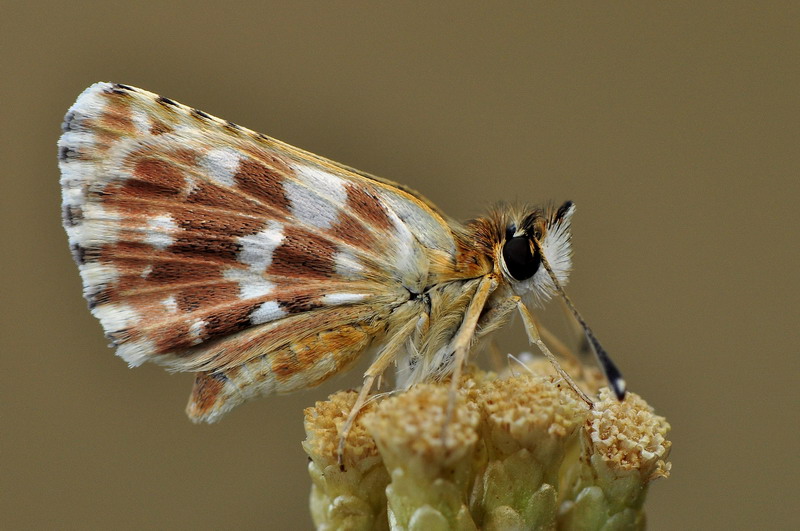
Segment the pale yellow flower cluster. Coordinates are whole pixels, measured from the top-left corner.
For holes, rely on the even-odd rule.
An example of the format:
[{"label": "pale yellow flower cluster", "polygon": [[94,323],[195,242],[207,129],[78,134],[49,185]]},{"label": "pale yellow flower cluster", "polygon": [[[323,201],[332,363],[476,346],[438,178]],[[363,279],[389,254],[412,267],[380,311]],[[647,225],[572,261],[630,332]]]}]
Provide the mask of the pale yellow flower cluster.
[{"label": "pale yellow flower cluster", "polygon": [[[302,444],[310,457],[309,469],[312,479],[311,512],[318,529],[405,529],[409,530],[484,529],[635,529],[644,527],[643,505],[650,481],[668,475],[670,442],[665,439],[669,426],[663,417],[657,416],[644,400],[632,393],[620,404],[607,389],[600,389],[599,400],[592,410],[536,363],[531,365],[534,372],[503,378],[471,368],[461,382],[454,415],[443,437],[448,401],[449,384],[423,384],[366,407],[347,440],[343,471],[337,461],[338,434],[355,400],[356,392],[339,392],[305,412],[306,441]],[[591,391],[596,378],[591,373],[581,382]]]}]

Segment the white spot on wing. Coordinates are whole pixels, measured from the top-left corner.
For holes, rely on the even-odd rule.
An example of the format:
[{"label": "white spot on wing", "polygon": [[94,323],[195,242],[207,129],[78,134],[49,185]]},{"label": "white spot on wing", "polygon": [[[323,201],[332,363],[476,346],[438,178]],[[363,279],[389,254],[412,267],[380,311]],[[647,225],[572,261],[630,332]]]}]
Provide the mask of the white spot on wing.
[{"label": "white spot on wing", "polygon": [[393,241],[395,253],[394,262],[394,266],[397,271],[414,276],[416,274],[421,277],[425,275],[419,274],[425,270],[423,253],[417,241],[411,233],[406,231],[402,232],[398,231],[397,238]]},{"label": "white spot on wing", "polygon": [[256,325],[266,323],[283,317],[287,314],[279,305],[276,301],[268,301],[262,304],[251,313],[250,318],[252,324]]},{"label": "white spot on wing", "polygon": [[254,271],[262,272],[271,264],[273,251],[280,245],[284,238],[281,224],[275,221],[269,221],[267,228],[254,235],[249,235],[238,238],[238,242],[242,247],[238,257],[240,261],[248,265]]},{"label": "white spot on wing", "polygon": [[149,244],[157,249],[162,250],[171,245],[175,240],[171,233],[178,231],[178,226],[169,214],[159,215],[148,220],[147,225],[147,234],[144,239],[145,243]]},{"label": "white spot on wing", "polygon": [[186,184],[185,189],[183,193],[188,197],[190,195],[195,191],[198,186],[197,179],[190,175],[185,175],[185,180]]},{"label": "white spot on wing", "polygon": [[293,168],[299,183],[289,179],[283,183],[286,194],[291,204],[292,214],[300,221],[308,225],[322,229],[328,229],[337,221],[340,208],[346,201],[347,195],[344,180],[332,174],[311,166],[298,165]]},{"label": "white spot on wing", "polygon": [[102,304],[95,307],[92,312],[95,317],[99,319],[106,333],[112,333],[129,328],[135,325],[141,318],[140,314],[129,305],[125,304]]},{"label": "white spot on wing", "polygon": [[120,226],[119,221],[123,217],[115,211],[103,208],[103,206],[95,203],[86,203],[82,206],[83,220],[79,225],[67,228],[70,244],[77,244],[87,246],[96,246],[102,244],[114,243],[118,241]]},{"label": "white spot on wing", "polygon": [[138,133],[144,135],[149,134],[151,126],[151,122],[147,114],[140,110],[134,109],[131,115],[132,121]]},{"label": "white spot on wing", "polygon": [[223,277],[228,280],[238,282],[240,291],[239,295],[241,299],[259,298],[268,295],[274,288],[274,284],[266,280],[264,276],[259,272],[249,270],[233,268],[229,268],[223,271]]},{"label": "white spot on wing", "polygon": [[364,300],[367,296],[366,294],[348,293],[331,293],[323,296],[322,300],[324,304],[332,306],[354,303]]},{"label": "white spot on wing", "polygon": [[[107,101],[102,95],[111,88],[111,83],[96,83],[82,92],[66,114],[64,126],[66,130],[59,139],[58,144],[59,148],[79,153],[89,153],[94,150],[97,139],[96,134],[87,128],[86,121],[96,119],[106,106]],[[82,184],[96,180],[98,167],[95,163],[69,156],[64,160],[59,162],[61,173],[62,198],[64,206],[74,206],[83,204],[85,200],[85,191]]]},{"label": "white spot on wing", "polygon": [[89,87],[80,94],[75,102],[68,111],[67,116],[71,116],[71,123],[79,123],[88,118],[96,118],[106,106],[106,101],[103,94],[112,88],[111,83],[96,83]]},{"label": "white spot on wing", "polygon": [[78,268],[84,285],[84,295],[88,294],[92,292],[94,287],[100,286],[115,282],[119,278],[120,274],[116,267],[112,265],[95,262],[88,262]]},{"label": "white spot on wing", "polygon": [[335,270],[337,274],[345,278],[352,279],[357,279],[362,277],[363,267],[358,260],[353,254],[346,251],[339,251],[334,256]]},{"label": "white spot on wing", "polygon": [[238,152],[229,148],[223,148],[221,149],[213,149],[202,159],[201,164],[207,172],[208,177],[218,184],[229,187],[234,185],[235,182],[234,177],[238,170],[241,158]]},{"label": "white spot on wing", "polygon": [[122,344],[116,349],[116,354],[128,363],[130,367],[135,367],[144,363],[155,350],[155,345],[152,341],[145,339],[140,339],[133,341],[129,341]]},{"label": "white spot on wing", "polygon": [[174,295],[172,295],[160,301],[161,303],[169,313],[175,313],[178,311],[178,307],[176,299]]},{"label": "white spot on wing", "polygon": [[455,243],[449,230],[433,213],[425,209],[422,205],[387,189],[380,189],[379,193],[382,201],[390,207],[415,236],[418,241],[427,247],[440,250],[455,255]]},{"label": "white spot on wing", "polygon": [[191,339],[191,343],[194,345],[198,344],[202,342],[202,335],[208,322],[201,320],[199,320],[192,323],[189,327],[188,332]]}]

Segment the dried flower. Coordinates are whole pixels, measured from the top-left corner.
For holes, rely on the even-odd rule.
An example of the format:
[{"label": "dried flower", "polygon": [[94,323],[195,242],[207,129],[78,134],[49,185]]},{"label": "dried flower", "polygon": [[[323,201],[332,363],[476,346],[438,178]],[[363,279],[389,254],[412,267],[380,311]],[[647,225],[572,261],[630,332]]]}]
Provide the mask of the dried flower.
[{"label": "dried flower", "polygon": [[386,489],[389,522],[392,528],[413,529],[456,529],[475,528],[468,507],[468,499],[474,473],[474,463],[480,417],[477,406],[462,395],[458,395],[453,418],[443,437],[448,399],[448,386],[423,384],[414,387],[409,391],[383,401],[374,411],[364,416],[364,424],[374,437],[391,477],[391,483]]},{"label": "dried flower", "polygon": [[[530,363],[524,374],[501,379],[497,375],[469,367],[461,381],[454,414],[443,439],[449,383],[419,385],[364,409],[348,438],[344,459],[345,471],[339,470],[336,453],[338,433],[355,399],[355,392],[341,392],[305,411],[307,438],[303,446],[311,458],[309,468],[313,481],[311,504],[315,524],[321,529],[604,529],[641,528],[644,524],[643,504],[650,481],[668,475],[670,442],[665,438],[670,426],[637,395],[631,394],[620,404],[608,389],[600,389],[600,399],[591,410],[539,363]],[[598,377],[591,370],[579,384],[592,391]]]},{"label": "dried flower", "polygon": [[[386,514],[386,498],[384,491],[389,482],[389,476],[373,439],[366,431],[362,423],[358,422],[350,432],[343,471],[337,461],[338,434],[356,400],[357,393],[350,391],[341,391],[330,396],[328,401],[318,402],[314,407],[305,409],[305,428],[307,437],[302,445],[309,457],[309,472],[312,479],[310,502],[312,517],[317,528],[325,530],[346,529],[356,529],[371,530],[388,529]],[[375,404],[368,404],[364,411],[369,412]]]},{"label": "dried flower", "polygon": [[638,395],[630,392],[625,401],[620,404],[608,389],[600,390],[600,400],[591,412],[583,433],[580,457],[565,474],[565,494],[559,518],[559,525],[564,528],[615,529],[643,529],[645,524],[642,508],[650,481],[662,477],[668,477],[671,463],[666,462],[672,443],[665,438],[670,427],[665,418],[654,414],[653,409]]},{"label": "dried flower", "polygon": [[571,393],[561,392],[548,377],[524,375],[519,377],[490,382],[484,386],[478,400],[484,415],[483,441],[487,449],[488,461],[476,484],[474,510],[479,515],[484,527],[495,529],[530,529],[549,526],[554,522],[558,506],[557,501],[558,473],[568,448],[586,417],[588,407]]}]

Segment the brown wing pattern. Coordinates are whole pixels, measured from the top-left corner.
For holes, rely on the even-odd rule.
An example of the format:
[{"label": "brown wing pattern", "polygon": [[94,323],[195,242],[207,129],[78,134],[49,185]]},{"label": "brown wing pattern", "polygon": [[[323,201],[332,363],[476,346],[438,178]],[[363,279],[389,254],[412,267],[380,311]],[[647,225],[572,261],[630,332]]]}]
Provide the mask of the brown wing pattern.
[{"label": "brown wing pattern", "polygon": [[[455,262],[456,244],[448,224],[422,200],[391,185],[151,93],[123,85],[96,83],[81,95],[66,116],[59,145],[64,223],[83,281],[85,298],[121,357],[134,366],[152,360],[179,371],[216,371],[233,368],[290,344],[295,338],[336,330],[350,323],[372,322],[409,298],[409,291],[423,287],[430,260]],[[354,334],[353,345],[363,343],[363,337]]]}]

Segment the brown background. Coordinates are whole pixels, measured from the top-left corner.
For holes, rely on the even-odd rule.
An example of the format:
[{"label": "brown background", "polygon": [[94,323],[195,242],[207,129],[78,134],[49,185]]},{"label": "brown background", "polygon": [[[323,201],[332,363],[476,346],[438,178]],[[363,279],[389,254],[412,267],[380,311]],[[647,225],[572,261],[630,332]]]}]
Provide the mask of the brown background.
[{"label": "brown background", "polygon": [[[250,403],[214,427],[191,425],[183,413],[192,378],[148,366],[132,371],[107,348],[99,326],[86,309],[61,226],[55,144],[64,112],[85,87],[98,80],[132,83],[348,164],[412,185],[456,217],[467,218],[500,199],[576,201],[575,267],[569,292],[626,373],[631,389],[645,396],[673,424],[673,478],[653,484],[649,501],[651,529],[797,528],[798,296],[798,11],[797,4],[709,2],[595,5],[467,4],[391,7],[360,3],[272,4],[257,1],[214,6],[191,2],[133,7],[134,2],[5,3],[0,24],[2,195],[2,423],[0,527],[22,529],[49,527],[139,529],[308,528],[306,460],[301,450],[303,408],[341,386],[358,382],[354,375],[319,390]],[[521,330],[512,327],[500,337],[504,348],[515,352],[525,346]]]}]

